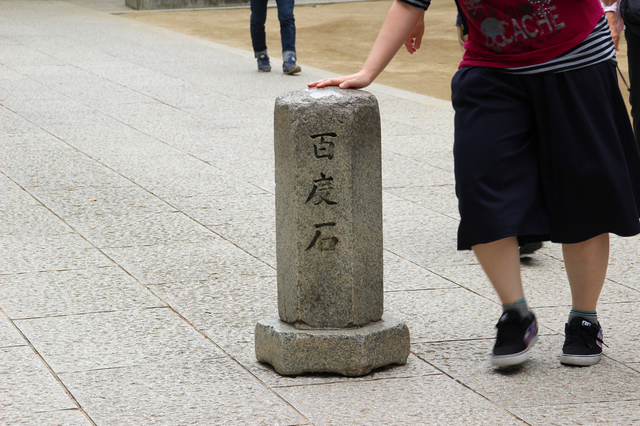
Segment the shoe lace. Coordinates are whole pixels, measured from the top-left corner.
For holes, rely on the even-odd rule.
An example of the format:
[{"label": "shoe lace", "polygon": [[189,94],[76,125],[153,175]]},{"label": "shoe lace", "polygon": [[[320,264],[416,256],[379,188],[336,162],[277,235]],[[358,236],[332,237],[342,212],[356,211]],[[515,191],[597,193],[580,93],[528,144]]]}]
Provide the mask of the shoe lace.
[{"label": "shoe lace", "polygon": [[584,343],[590,348],[593,348],[592,344],[593,340],[602,344],[607,347],[609,346],[599,337],[599,327],[595,326],[587,327],[578,325],[567,326],[566,333],[568,337],[568,340],[565,345],[569,344],[573,341],[580,340]]}]

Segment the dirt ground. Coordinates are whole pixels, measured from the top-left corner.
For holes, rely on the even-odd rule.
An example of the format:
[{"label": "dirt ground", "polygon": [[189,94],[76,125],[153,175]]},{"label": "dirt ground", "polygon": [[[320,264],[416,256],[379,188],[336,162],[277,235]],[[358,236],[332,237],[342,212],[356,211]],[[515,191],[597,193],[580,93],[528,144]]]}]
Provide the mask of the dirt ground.
[{"label": "dirt ground", "polygon": [[[339,74],[350,74],[358,71],[365,60],[375,39],[392,1],[383,0],[316,5],[312,6],[296,6],[294,11],[297,31],[296,49],[303,76],[305,64]],[[450,81],[457,68],[461,58],[455,30],[456,8],[452,0],[434,0],[425,15],[426,29],[421,49],[412,56],[403,48],[376,81],[378,83],[450,101]],[[233,47],[252,51],[249,29],[250,9],[235,9],[139,12],[120,15],[132,19]],[[272,61],[272,72],[280,72],[281,47],[276,9],[269,9],[266,23],[267,43]],[[618,58],[620,68],[628,82],[626,44],[622,36]],[[627,92],[621,80],[620,85],[625,98]]]}]

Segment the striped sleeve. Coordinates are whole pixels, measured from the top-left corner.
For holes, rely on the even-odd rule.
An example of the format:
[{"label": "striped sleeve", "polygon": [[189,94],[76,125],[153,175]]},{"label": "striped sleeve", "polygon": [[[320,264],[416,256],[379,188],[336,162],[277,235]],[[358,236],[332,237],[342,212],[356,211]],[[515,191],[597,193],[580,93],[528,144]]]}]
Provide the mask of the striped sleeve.
[{"label": "striped sleeve", "polygon": [[616,54],[608,24],[606,18],[603,16],[592,33],[583,41],[574,48],[554,59],[541,64],[523,67],[502,69],[503,72],[515,74],[555,73],[564,72],[584,67],[609,60],[616,60]]},{"label": "striped sleeve", "polygon": [[415,8],[421,9],[423,10],[427,10],[430,5],[431,1],[432,0],[399,0]]}]

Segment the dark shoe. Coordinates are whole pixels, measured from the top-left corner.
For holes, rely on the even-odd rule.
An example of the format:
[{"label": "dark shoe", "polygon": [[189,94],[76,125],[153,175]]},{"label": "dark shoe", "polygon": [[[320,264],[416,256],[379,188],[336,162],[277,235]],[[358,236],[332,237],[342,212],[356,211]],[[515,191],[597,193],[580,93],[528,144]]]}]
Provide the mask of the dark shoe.
[{"label": "dark shoe", "polygon": [[268,55],[265,53],[261,53],[257,55],[258,72],[270,72],[271,70],[270,61]]},{"label": "dark shoe", "polygon": [[586,366],[597,364],[600,360],[602,352],[603,338],[602,329],[599,324],[595,324],[581,317],[572,318],[571,323],[565,324],[565,340],[560,358],[560,362],[567,365]]},{"label": "dark shoe", "polygon": [[528,359],[529,355],[529,349],[534,345],[537,340],[538,329],[536,317],[532,312],[528,317],[522,318],[517,310],[508,310],[503,313],[496,326],[497,330],[497,336],[495,345],[490,360],[492,365],[497,366],[508,366],[520,364]]},{"label": "dark shoe", "polygon": [[535,242],[531,243],[528,243],[521,246],[519,248],[520,255],[532,254],[534,252],[542,248],[543,244],[542,242]]},{"label": "dark shoe", "polygon": [[289,75],[301,72],[301,68],[300,66],[296,64],[296,57],[292,55],[287,55],[284,60],[283,65],[283,71],[285,74],[289,74]]}]

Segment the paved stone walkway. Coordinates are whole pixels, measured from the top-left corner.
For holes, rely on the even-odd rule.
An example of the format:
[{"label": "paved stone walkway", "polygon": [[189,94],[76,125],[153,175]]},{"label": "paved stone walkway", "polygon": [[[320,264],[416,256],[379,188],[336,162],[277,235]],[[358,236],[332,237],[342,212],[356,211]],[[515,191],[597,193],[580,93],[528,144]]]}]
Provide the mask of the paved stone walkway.
[{"label": "paved stone walkway", "polygon": [[455,251],[457,213],[452,171],[452,111],[450,103],[376,85],[369,90],[379,99],[382,114],[386,311],[410,327],[413,350],[406,365],[386,368],[360,378],[315,375],[292,378],[281,377],[254,358],[253,332],[256,321],[276,314],[273,141],[274,98],[329,74],[304,65],[302,76],[256,73],[252,54],[131,21],[109,13],[127,10],[120,2],[93,0],[59,1],[1,0],[0,5],[0,99],[2,146],[0,154],[0,335],[0,423],[8,425],[251,425],[640,424],[640,238],[613,238],[609,276],[598,308],[608,346],[601,364],[588,368],[566,368],[557,363],[570,298],[559,247],[549,244],[522,263],[529,299],[540,318],[541,336],[530,361],[515,370],[492,370],[487,361],[501,307],[471,253]]}]

